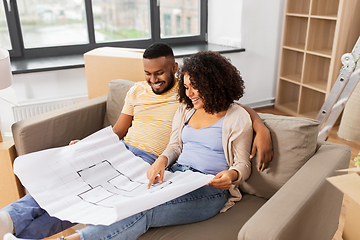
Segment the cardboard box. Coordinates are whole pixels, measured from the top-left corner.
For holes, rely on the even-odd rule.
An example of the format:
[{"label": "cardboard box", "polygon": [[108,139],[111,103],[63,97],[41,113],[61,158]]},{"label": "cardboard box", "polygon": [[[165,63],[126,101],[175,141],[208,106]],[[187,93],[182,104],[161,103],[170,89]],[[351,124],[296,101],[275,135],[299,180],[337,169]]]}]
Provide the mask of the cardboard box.
[{"label": "cardboard box", "polygon": [[16,154],[14,143],[11,137],[4,137],[3,142],[0,142],[0,197],[0,209],[13,202],[24,196],[24,189],[19,180],[13,172],[13,163],[17,155]]},{"label": "cardboard box", "polygon": [[142,57],[144,49],[123,48],[109,47],[102,47],[90,51],[84,54],[86,78],[87,80],[88,95],[90,99],[107,94],[109,90],[109,81],[117,79],[124,79],[134,81],[144,81],[143,59]]},{"label": "cardboard box", "polygon": [[345,169],[340,171],[348,171],[349,174],[327,178],[328,181],[340,190],[345,194],[349,196],[350,200],[347,208],[344,226],[343,234],[342,236],[343,240],[360,240],[360,230],[359,226],[360,214],[360,168],[351,168],[349,169]]}]

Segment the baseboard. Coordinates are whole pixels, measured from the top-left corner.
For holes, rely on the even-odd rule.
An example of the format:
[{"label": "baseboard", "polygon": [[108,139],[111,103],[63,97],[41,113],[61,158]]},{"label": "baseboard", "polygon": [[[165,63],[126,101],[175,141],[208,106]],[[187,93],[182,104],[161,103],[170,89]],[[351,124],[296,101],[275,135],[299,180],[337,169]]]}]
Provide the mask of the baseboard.
[{"label": "baseboard", "polygon": [[274,106],[275,102],[275,99],[268,99],[270,100],[266,100],[250,103],[245,104],[245,105],[254,109],[254,108],[258,108],[265,107]]}]

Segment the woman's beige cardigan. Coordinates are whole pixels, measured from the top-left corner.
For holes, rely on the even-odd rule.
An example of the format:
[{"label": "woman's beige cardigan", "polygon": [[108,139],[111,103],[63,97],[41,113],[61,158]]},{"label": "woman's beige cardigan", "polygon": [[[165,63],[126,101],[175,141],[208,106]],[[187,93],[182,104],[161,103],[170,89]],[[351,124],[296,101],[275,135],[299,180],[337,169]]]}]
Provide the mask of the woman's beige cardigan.
[{"label": "woman's beige cardigan", "polygon": [[[226,159],[230,167],[228,168],[238,171],[239,179],[235,180],[229,190],[231,195],[221,212],[225,211],[234,205],[235,201],[239,201],[241,198],[241,194],[238,187],[241,184],[250,176],[251,171],[250,154],[253,135],[252,123],[249,115],[245,109],[239,104],[234,102],[227,111],[224,119],[222,133],[222,141]],[[187,117],[188,115],[193,109],[186,109],[186,104],[181,104],[174,115],[172,126],[172,131],[169,143],[162,155],[166,156],[168,159],[168,166],[172,164],[176,161],[182,150],[182,142],[181,133]]]}]

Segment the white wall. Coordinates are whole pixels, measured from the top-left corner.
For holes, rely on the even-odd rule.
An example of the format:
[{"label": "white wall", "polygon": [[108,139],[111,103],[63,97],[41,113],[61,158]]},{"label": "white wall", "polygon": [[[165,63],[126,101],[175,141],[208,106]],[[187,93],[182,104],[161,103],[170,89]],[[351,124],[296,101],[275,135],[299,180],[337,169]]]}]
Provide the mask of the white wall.
[{"label": "white wall", "polygon": [[[259,107],[273,103],[275,98],[279,51],[280,46],[284,4],[285,0],[224,0],[220,1],[216,0],[209,0],[209,28],[208,41],[211,43],[230,45],[229,42],[236,43],[232,46],[239,46],[238,43],[246,50],[245,52],[225,54],[240,71],[245,83],[245,95],[240,101],[252,107]],[[233,39],[227,42],[221,39]]]},{"label": "white wall", "polygon": [[17,97],[20,104],[31,101],[45,101],[48,99],[65,98],[82,95],[87,95],[87,87],[85,73],[85,68],[76,68],[74,69],[62,70],[41,72],[33,73],[21,74],[13,75],[13,83],[12,87],[16,90]]},{"label": "white wall", "polygon": [[241,40],[241,30],[242,12],[243,0],[208,0],[208,41],[211,43],[228,46],[238,47],[242,47]]},{"label": "white wall", "polygon": [[[209,0],[209,7],[208,38],[209,42],[228,46],[243,47],[247,50],[245,52],[225,54],[240,71],[245,83],[245,95],[240,101],[252,107],[258,107],[270,104],[274,101],[276,88],[276,81],[278,65],[278,57],[280,41],[282,22],[284,0]],[[38,101],[87,95],[87,88],[84,68],[44,72],[14,75],[13,88],[19,103]],[[0,90],[1,128],[3,134],[11,134],[10,126],[14,121],[11,108],[13,105],[1,99],[2,92]]]},{"label": "white wall", "polygon": [[[13,124],[14,120],[12,108],[16,104],[23,104],[58,99],[64,99],[74,97],[78,97],[87,96],[87,87],[84,67],[74,69],[51,71],[13,75],[13,83],[10,89],[0,90],[0,112],[1,132],[5,135],[11,135],[11,125]],[[6,101],[1,98],[9,99],[10,101]]]}]

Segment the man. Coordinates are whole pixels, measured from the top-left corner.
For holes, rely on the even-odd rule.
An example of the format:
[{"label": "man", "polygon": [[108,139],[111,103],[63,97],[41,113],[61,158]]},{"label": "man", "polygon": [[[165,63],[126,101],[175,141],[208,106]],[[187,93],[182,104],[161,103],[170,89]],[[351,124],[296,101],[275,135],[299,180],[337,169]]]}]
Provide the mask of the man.
[{"label": "man", "polygon": [[171,48],[164,44],[155,44],[146,49],[143,55],[143,63],[146,82],[138,82],[131,88],[127,94],[122,112],[117,122],[113,128],[114,132],[118,135],[120,139],[124,138],[124,142],[154,155],[155,159],[163,152],[169,140],[170,136],[172,120],[174,114],[179,105],[177,98],[177,83],[175,80],[175,75],[178,65],[176,62]]},{"label": "man", "polygon": [[[142,82],[138,82],[128,91],[122,112],[118,120],[112,129],[124,142],[127,148],[135,154],[151,164],[164,150],[169,140],[170,136],[172,120],[174,114],[179,105],[177,98],[177,83],[175,79],[175,75],[178,65],[175,61],[172,49],[168,45],[161,43],[155,43],[146,49],[143,56],[144,72],[146,81]],[[62,231],[72,226],[74,224],[67,221],[62,221],[54,217],[50,217],[48,213],[38,205],[34,199],[29,194],[21,199],[7,206],[0,211],[0,239],[5,233],[10,232],[21,238],[27,238],[38,239],[46,237]],[[253,144],[252,155],[253,157],[258,150],[260,165],[259,170],[261,171],[266,168],[272,157],[272,148],[270,135],[269,131],[262,122],[256,112],[249,108],[245,107],[252,119],[254,131],[257,133]]]}]

